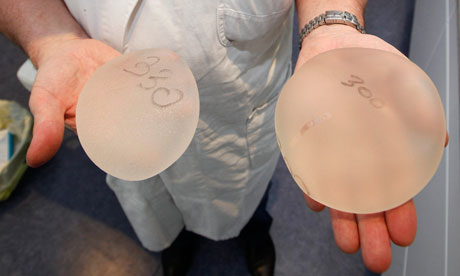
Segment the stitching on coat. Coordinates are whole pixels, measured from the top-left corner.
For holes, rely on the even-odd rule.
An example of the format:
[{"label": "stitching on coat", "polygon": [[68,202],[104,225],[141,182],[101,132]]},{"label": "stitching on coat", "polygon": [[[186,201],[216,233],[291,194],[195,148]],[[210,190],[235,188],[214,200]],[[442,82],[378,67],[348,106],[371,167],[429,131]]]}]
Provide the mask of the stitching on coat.
[{"label": "stitching on coat", "polygon": [[217,19],[218,23],[217,25],[218,31],[217,29],[219,40],[219,41],[224,47],[228,47],[231,46],[231,41],[229,41],[225,35],[225,28],[224,24],[225,20],[225,15],[224,11],[226,7],[225,8],[225,4],[220,4],[217,10]]}]

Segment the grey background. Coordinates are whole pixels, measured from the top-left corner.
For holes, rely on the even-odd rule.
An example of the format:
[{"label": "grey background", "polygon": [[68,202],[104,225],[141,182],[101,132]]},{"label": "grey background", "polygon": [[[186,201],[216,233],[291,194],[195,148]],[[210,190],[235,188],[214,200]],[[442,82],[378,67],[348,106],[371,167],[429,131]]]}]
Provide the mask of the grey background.
[{"label": "grey background", "polygon": [[459,168],[460,164],[459,141],[459,85],[458,56],[458,1],[452,0],[433,1],[429,0],[418,0],[415,7],[414,24],[409,55],[412,60],[416,63],[430,76],[437,87],[444,105],[450,139],[449,146],[445,149],[443,158],[437,172],[426,188],[414,199],[418,212],[418,229],[416,241],[408,248],[393,247],[394,254],[393,265],[385,275],[403,276],[408,275],[420,275],[424,276],[439,275],[452,276],[460,274],[460,211],[460,181]]},{"label": "grey background", "polygon": [[[62,147],[54,158],[41,168],[28,170],[10,199],[0,204],[0,275],[161,275],[160,254],[146,251],[141,246],[111,190],[105,184],[105,174],[95,167],[84,154],[75,135],[66,131]],[[274,176],[274,184],[270,192],[269,210],[275,220],[271,231],[277,251],[276,275],[358,275],[371,274],[364,269],[360,253],[350,255],[344,254],[336,247],[330,225],[328,212],[315,213],[307,209],[301,192],[291,178],[281,159]],[[366,27],[369,33],[376,34],[408,54],[414,0],[370,0],[366,14]],[[234,240],[215,242],[202,238],[190,275],[247,275],[242,252]],[[1,98],[14,100],[26,107],[29,94],[18,82],[15,75],[18,68],[27,59],[22,51],[3,37],[0,37],[0,91]],[[294,62],[298,50],[294,41]]]}]

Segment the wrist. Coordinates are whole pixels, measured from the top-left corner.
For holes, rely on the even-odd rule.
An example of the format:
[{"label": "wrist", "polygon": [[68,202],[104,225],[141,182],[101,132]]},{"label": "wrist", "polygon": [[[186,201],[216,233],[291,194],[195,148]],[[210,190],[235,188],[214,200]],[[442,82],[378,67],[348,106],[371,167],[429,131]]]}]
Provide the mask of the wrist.
[{"label": "wrist", "polygon": [[347,11],[341,11],[329,10],[317,16],[313,19],[300,30],[299,38],[300,42],[300,48],[302,48],[303,41],[310,33],[323,26],[338,25],[336,24],[348,26],[354,29],[363,34],[366,33],[363,26],[359,22],[356,16],[352,14]]},{"label": "wrist", "polygon": [[328,10],[333,10],[346,11],[350,13],[355,15],[360,24],[364,27],[364,13],[367,2],[367,0],[330,0],[326,1],[322,0],[296,0],[297,12],[298,14],[299,30],[303,28],[312,19]]},{"label": "wrist", "polygon": [[70,13],[62,0],[42,0],[38,1],[34,0],[1,0],[0,11],[0,32],[23,48],[28,55],[36,67],[48,51],[44,50],[57,41],[63,41],[71,39],[87,37],[85,32],[79,24]]},{"label": "wrist", "polygon": [[318,41],[322,41],[326,40],[329,41],[329,46],[335,49],[335,45],[342,45],[342,40],[346,37],[351,37],[355,35],[362,35],[359,31],[346,25],[338,24],[334,24],[332,25],[324,25],[316,29],[303,39],[302,43],[300,46],[301,49],[311,49],[311,47],[315,47],[315,45]]},{"label": "wrist", "polygon": [[52,34],[40,37],[30,41],[22,46],[36,68],[38,69],[41,63],[46,60],[51,56],[57,53],[59,53],[59,49],[62,44],[70,41],[82,39],[86,39],[89,37],[83,32],[76,32],[56,34]]}]

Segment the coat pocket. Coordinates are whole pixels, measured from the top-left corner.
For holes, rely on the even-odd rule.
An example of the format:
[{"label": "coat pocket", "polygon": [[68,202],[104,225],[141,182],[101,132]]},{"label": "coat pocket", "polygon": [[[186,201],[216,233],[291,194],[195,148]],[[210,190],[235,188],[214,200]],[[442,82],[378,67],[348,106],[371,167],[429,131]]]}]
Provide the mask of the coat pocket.
[{"label": "coat pocket", "polygon": [[217,10],[217,29],[220,43],[224,46],[229,47],[235,41],[240,42],[256,40],[272,33],[279,32],[279,28],[288,17],[289,12],[292,6],[292,0],[278,0],[274,1],[260,0],[219,0],[219,4]]}]

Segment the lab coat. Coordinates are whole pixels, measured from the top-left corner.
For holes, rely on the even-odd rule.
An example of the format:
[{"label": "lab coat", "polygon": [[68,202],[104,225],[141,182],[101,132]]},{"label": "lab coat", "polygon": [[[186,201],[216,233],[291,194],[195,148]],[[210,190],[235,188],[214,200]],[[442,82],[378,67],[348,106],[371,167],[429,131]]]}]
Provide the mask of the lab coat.
[{"label": "lab coat", "polygon": [[114,192],[141,242],[148,250],[159,251],[169,246],[184,226],[189,230],[214,240],[221,240],[236,237],[253,214],[265,191],[279,158],[279,153],[274,128],[274,112],[278,95],[283,85],[290,75],[293,5],[292,0],[172,0],[168,1],[138,0],[113,1],[109,0],[65,0],[70,12],[91,37],[102,41],[124,53],[147,48],[167,48],[179,54],[191,68],[198,84],[200,100],[200,118],[193,140],[181,158],[160,174],[144,181],[126,181],[107,175],[107,182]]}]

